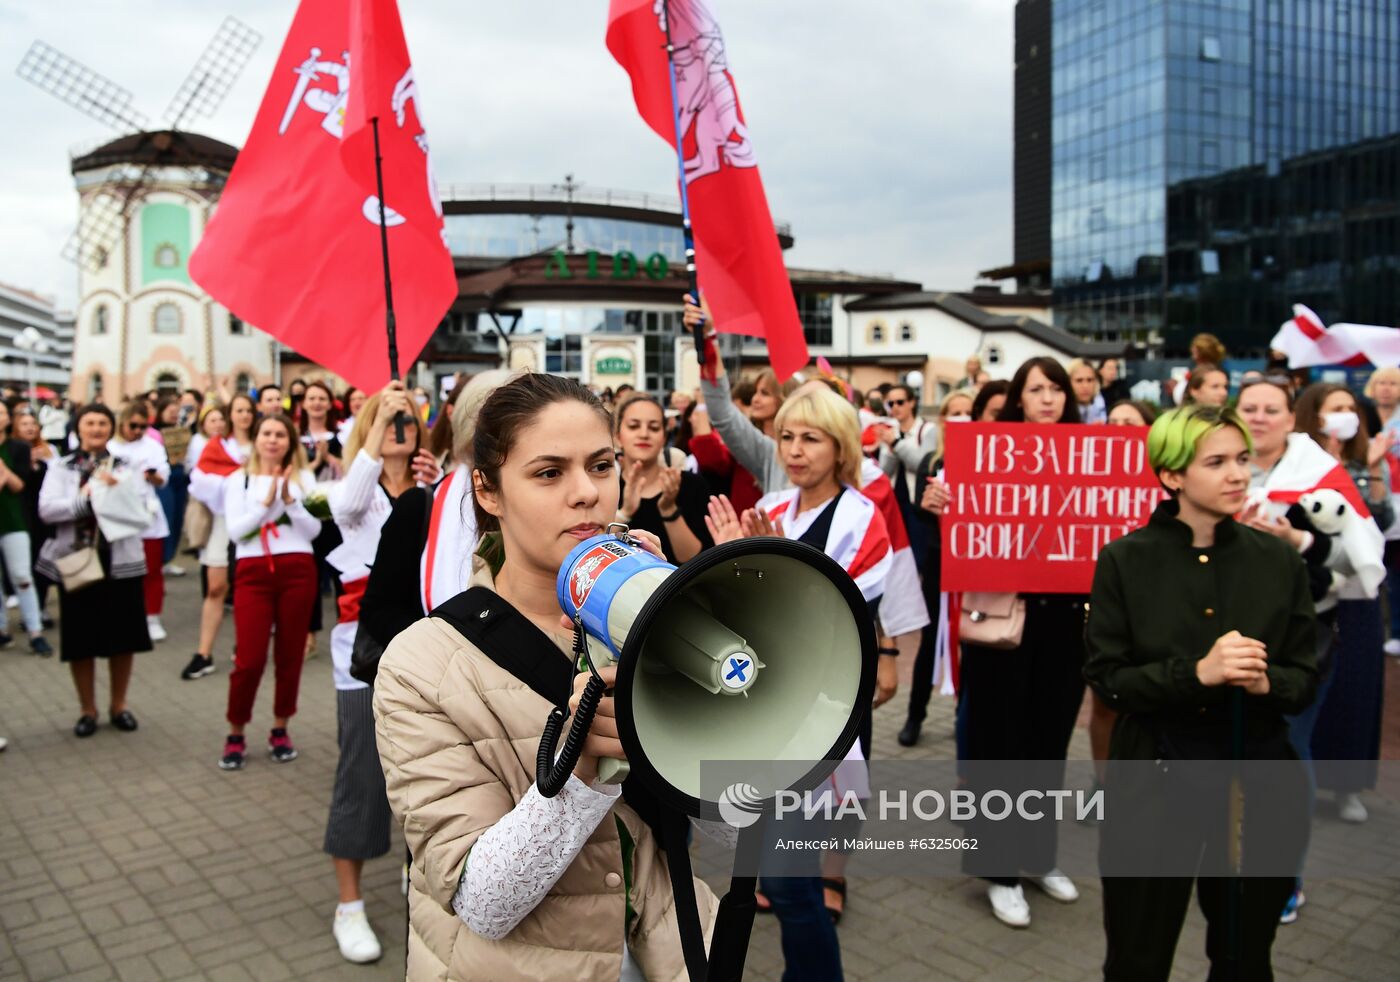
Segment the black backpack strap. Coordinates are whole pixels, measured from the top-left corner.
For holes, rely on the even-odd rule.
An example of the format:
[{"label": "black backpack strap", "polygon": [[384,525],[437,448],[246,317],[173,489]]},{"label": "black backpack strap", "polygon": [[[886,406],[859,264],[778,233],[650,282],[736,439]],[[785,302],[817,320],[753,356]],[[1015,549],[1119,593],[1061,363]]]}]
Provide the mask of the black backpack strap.
[{"label": "black backpack strap", "polygon": [[843,485],[832,500],[823,510],[808,529],[798,540],[825,553],[826,546],[835,512],[845,490]]},{"label": "black backpack strap", "polygon": [[575,671],[567,656],[537,627],[497,594],[484,587],[472,587],[439,605],[429,615],[445,620],[499,666],[525,683],[534,691],[555,706],[565,706],[571,694]]}]

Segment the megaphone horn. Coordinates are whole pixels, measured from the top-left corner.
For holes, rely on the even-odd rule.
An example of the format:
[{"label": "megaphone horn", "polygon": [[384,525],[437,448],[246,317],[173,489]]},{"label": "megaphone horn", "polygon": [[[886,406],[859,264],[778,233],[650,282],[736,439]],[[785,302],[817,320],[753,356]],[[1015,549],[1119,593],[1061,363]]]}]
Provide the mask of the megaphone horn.
[{"label": "megaphone horn", "polygon": [[838,564],[811,546],[779,538],[749,538],[708,549],[678,568],[648,553],[624,532],[593,537],[573,549],[560,570],[556,589],[561,607],[576,623],[576,655],[595,676],[584,695],[563,754],[553,759],[564,715],[552,716],[541,744],[537,781],[543,794],[551,777],[562,787],[578,758],[568,759],[570,743],[581,746],[603,688],[595,668],[618,664],[614,709],[627,762],[600,762],[599,777],[616,781],[634,771],[662,802],[689,814],[713,816],[718,795],[704,795],[699,782],[701,761],[840,761],[855,741],[860,719],[873,694],[876,658],[874,626],[858,587]]}]

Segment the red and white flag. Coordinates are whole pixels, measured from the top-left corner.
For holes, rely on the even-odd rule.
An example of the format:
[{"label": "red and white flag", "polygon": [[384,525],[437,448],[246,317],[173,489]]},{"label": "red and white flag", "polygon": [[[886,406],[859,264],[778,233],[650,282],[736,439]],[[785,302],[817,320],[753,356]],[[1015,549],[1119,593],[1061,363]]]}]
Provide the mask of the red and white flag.
[{"label": "red and white flag", "polygon": [[[770,363],[782,381],[808,363],[806,342],[733,77],[727,64],[723,36],[706,0],[611,0],[606,46],[630,76],[637,108],[644,121],[674,148],[679,130],[695,245],[699,283],[719,331],[766,338]],[[666,52],[668,16],[674,54],[675,102],[673,107],[671,70]]]},{"label": "red and white flag", "polygon": [[1294,433],[1289,435],[1286,450],[1266,478],[1263,488],[1250,493],[1250,501],[1266,500],[1270,515],[1280,517],[1306,493],[1324,489],[1336,491],[1350,506],[1333,546],[1344,550],[1361,595],[1373,598],[1385,577],[1383,536],[1346,468],[1322,448],[1308,434]]},{"label": "red and white flag", "polygon": [[[830,526],[824,552],[847,571],[868,602],[883,596],[892,562],[892,550],[887,530],[879,510],[873,501],[848,487],[838,501]],[[755,507],[765,512],[772,519],[781,519],[785,537],[796,540],[815,522],[825,508],[813,508],[799,514],[799,488],[790,488],[763,496]]]},{"label": "red and white flag", "polygon": [[861,474],[862,482],[861,493],[875,504],[884,521],[892,550],[891,563],[885,582],[885,592],[879,610],[879,620],[885,634],[892,638],[920,631],[932,622],[924,597],[917,567],[903,517],[891,483],[879,466],[869,459],[863,458]]},{"label": "red and white flag", "polygon": [[456,276],[445,238],[417,88],[394,0],[302,0],[248,137],[200,243],[189,260],[190,274],[211,296],[241,318],[362,389],[374,392],[390,379],[384,318],[386,307],[370,117],[378,118],[400,361],[413,361],[457,296]]},{"label": "red and white flag", "polygon": [[1271,348],[1286,354],[1290,368],[1300,368],[1324,365],[1338,365],[1351,367],[1378,366],[1400,366],[1400,328],[1342,323],[1326,326],[1314,311],[1302,304],[1294,304],[1294,317],[1283,324],[1271,342]]}]

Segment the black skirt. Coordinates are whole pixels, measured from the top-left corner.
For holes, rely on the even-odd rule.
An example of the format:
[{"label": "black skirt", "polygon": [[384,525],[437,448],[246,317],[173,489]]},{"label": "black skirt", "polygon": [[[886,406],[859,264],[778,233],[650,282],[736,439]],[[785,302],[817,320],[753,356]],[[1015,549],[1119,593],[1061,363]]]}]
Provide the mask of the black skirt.
[{"label": "black skirt", "polygon": [[59,586],[60,633],[59,644],[61,661],[70,662],[121,655],[152,650],[146,619],[142,577],[118,579],[107,577],[71,595]]}]

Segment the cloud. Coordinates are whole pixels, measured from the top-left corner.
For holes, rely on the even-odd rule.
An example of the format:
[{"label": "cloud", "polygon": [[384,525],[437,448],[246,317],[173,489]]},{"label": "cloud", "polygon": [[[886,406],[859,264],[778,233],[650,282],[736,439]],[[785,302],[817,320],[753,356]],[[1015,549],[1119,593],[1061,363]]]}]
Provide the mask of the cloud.
[{"label": "cloud", "polygon": [[[978,270],[1011,259],[1011,4],[1000,0],[868,0],[864,3],[713,0],[776,220],[792,222],[796,245],[787,255],[791,265],[889,273],[939,288],[965,288]],[[627,78],[604,48],[605,0],[499,4],[444,0],[400,0],[440,180],[445,183],[556,182],[568,171],[590,186],[665,193],[675,186],[673,157],[635,113]],[[12,74],[32,39],[41,38],[135,93],[135,105],[156,120],[222,19],[222,9],[188,0],[65,0],[60,4],[0,0],[0,98],[13,138],[0,161],[0,279],[73,301],[77,274],[58,255],[77,213],[67,154],[108,135],[102,126]],[[217,114],[188,127],[237,145],[245,138],[295,9],[290,0],[245,0],[230,9],[264,35],[262,45]]]}]

